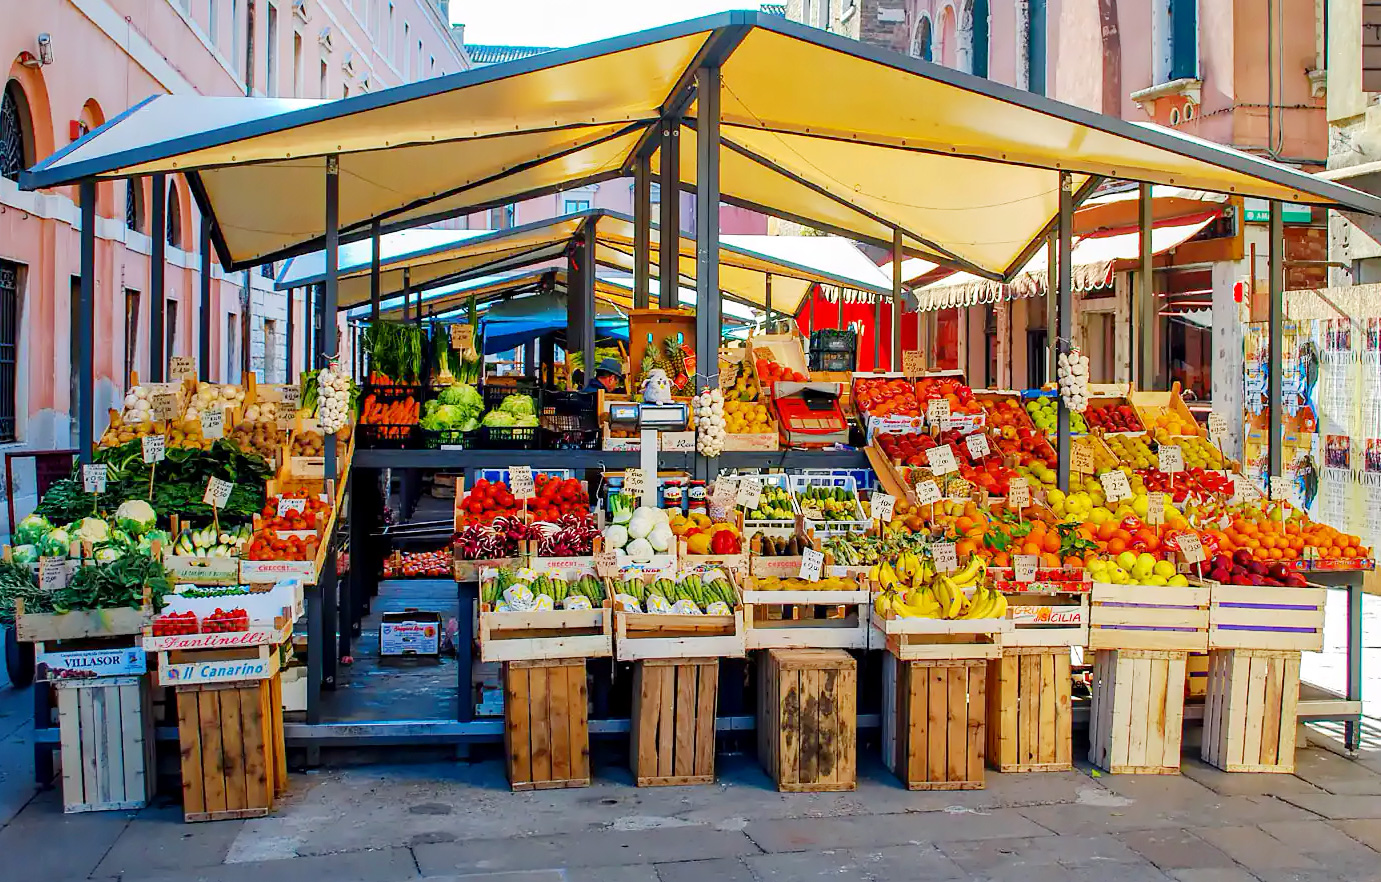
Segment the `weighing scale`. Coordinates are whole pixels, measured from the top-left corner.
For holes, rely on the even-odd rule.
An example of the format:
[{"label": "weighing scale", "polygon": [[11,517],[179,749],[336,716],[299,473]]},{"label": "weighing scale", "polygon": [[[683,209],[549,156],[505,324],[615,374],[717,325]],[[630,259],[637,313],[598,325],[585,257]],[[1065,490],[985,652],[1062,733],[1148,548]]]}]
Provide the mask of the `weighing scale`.
[{"label": "weighing scale", "polygon": [[640,436],[640,450],[639,465],[650,478],[642,504],[651,507],[657,507],[656,496],[657,492],[658,456],[660,448],[659,432],[682,432],[687,430],[690,413],[688,404],[681,402],[658,404],[635,402],[609,402],[609,424],[638,429]]},{"label": "weighing scale", "polygon": [[777,397],[775,402],[779,417],[780,433],[784,441],[792,447],[825,447],[849,442],[849,426],[840,408],[837,391],[832,393],[818,387],[825,384],[804,385],[789,397]]}]

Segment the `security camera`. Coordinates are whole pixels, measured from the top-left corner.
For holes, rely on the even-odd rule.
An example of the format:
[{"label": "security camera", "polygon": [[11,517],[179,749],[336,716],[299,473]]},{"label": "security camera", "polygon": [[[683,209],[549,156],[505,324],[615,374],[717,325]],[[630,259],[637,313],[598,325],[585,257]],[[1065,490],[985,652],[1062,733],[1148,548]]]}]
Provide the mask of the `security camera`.
[{"label": "security camera", "polygon": [[38,55],[40,64],[45,66],[52,64],[54,59],[51,36],[47,33],[40,33],[37,38],[38,48]]}]

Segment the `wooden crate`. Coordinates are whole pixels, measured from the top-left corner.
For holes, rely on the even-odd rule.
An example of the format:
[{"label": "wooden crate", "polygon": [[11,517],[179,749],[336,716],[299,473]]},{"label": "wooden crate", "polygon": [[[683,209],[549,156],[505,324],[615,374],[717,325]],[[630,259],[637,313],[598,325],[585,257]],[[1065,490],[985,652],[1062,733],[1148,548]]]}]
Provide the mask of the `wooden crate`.
[{"label": "wooden crate", "polygon": [[580,659],[611,656],[613,649],[612,613],[608,606],[585,610],[547,610],[494,612],[482,607],[478,615],[478,638],[481,660],[487,662],[550,659]]},{"label": "wooden crate", "polygon": [[989,661],[987,671],[988,724],[987,741],[988,757],[994,768],[1004,772],[1041,772],[1072,769],[1071,656],[1069,647],[1060,647],[1005,647],[1001,658]]},{"label": "wooden crate", "polygon": [[854,591],[755,591],[750,577],[742,594],[745,645],[747,649],[796,648],[867,648],[869,637],[869,611],[870,593],[866,588]]},{"label": "wooden crate", "polygon": [[716,720],[719,662],[717,658],[651,659],[634,662],[633,703],[631,718],[630,764],[638,786],[708,784],[714,781]]},{"label": "wooden crate", "polygon": [[870,648],[887,650],[899,660],[966,660],[996,658],[1001,655],[1004,640],[1014,630],[1011,619],[992,619],[952,620],[921,618],[884,618],[874,609],[870,609],[872,632],[870,638]]},{"label": "wooden crate", "polygon": [[987,701],[986,659],[900,660],[889,654],[884,659],[882,738],[884,762],[909,790],[959,790],[980,789],[985,786],[984,760]]},{"label": "wooden crate", "polygon": [[507,661],[503,666],[504,694],[504,733],[508,775],[513,791],[520,791],[590,786],[588,693],[585,659],[538,659]]},{"label": "wooden crate", "polygon": [[852,791],[856,789],[857,747],[857,665],[852,656],[839,649],[771,649],[759,655],[757,732],[759,761],[782,792]]},{"label": "wooden crate", "polygon": [[1252,649],[1322,651],[1326,589],[1317,587],[1238,586],[1210,583],[1209,649]]},{"label": "wooden crate", "polygon": [[1228,772],[1294,773],[1295,753],[1300,664],[1300,651],[1294,650],[1231,649],[1211,651],[1201,756],[1208,763]]},{"label": "wooden crate", "polygon": [[60,681],[54,685],[59,717],[64,813],[139,809],[145,806],[154,793],[154,746],[150,692],[146,678],[132,676]]},{"label": "wooden crate", "polygon": [[22,642],[45,642],[141,634],[151,615],[148,609],[118,608],[76,611],[60,614],[24,614],[21,606],[16,607],[16,638]]},{"label": "wooden crate", "polygon": [[1095,653],[1090,718],[1090,762],[1114,774],[1179,774],[1183,715],[1186,651],[1136,649],[1104,650]]},{"label": "wooden crate", "polygon": [[1111,584],[1094,582],[1091,589],[1089,648],[1096,650],[1137,649],[1175,651],[1205,651],[1208,643],[1210,591],[1208,587],[1191,585],[1183,587]]},{"label": "wooden crate", "polygon": [[1068,593],[1046,594],[1020,592],[1008,595],[1009,603],[1007,617],[1013,624],[1013,631],[1003,634],[1002,641],[1004,651],[1010,647],[1053,647],[1086,646],[1088,642],[1090,611],[1088,593]]},{"label": "wooden crate", "polygon": [[1185,693],[1187,699],[1203,699],[1207,693],[1209,665],[1209,652],[1191,652],[1187,658]]},{"label": "wooden crate", "polygon": [[745,649],[742,609],[736,609],[732,615],[694,615],[635,613],[617,609],[614,613],[615,638],[614,643],[615,657],[622,662],[657,658],[744,657]]},{"label": "wooden crate", "polygon": [[287,790],[286,758],[283,735],[281,686],[276,676],[247,683],[223,683],[177,686],[177,693],[184,815],[187,822],[252,818],[268,815],[276,796]]}]

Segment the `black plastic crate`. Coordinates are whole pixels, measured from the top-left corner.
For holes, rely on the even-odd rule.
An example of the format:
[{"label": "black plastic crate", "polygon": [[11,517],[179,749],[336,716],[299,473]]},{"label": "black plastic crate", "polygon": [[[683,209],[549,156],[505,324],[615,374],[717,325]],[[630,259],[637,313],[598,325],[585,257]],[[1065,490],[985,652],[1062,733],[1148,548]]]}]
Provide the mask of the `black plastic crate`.
[{"label": "black plastic crate", "polygon": [[509,383],[485,383],[478,388],[480,392],[486,413],[492,410],[498,409],[506,397],[512,394],[524,394],[532,397],[536,414],[541,414],[543,404],[540,383],[530,380],[520,379],[515,382]]},{"label": "black plastic crate", "polygon": [[479,447],[486,449],[535,449],[538,429],[536,426],[481,426],[479,430]]},{"label": "black plastic crate", "polygon": [[446,429],[438,430],[419,427],[418,431],[421,447],[427,449],[472,449],[480,446],[479,441],[479,430],[465,431],[457,429]]},{"label": "black plastic crate", "polygon": [[856,368],[856,353],[850,352],[818,351],[812,350],[809,360],[809,366],[812,371],[841,372],[853,372]]},{"label": "black plastic crate", "polygon": [[566,432],[599,430],[598,406],[598,392],[587,392],[544,389],[542,393],[539,422],[543,429]]},{"label": "black plastic crate", "polygon": [[810,338],[810,349],[812,353],[819,352],[855,353],[857,349],[857,337],[855,332],[851,330],[831,329],[820,329],[812,332]]},{"label": "black plastic crate", "polygon": [[541,448],[547,450],[594,450],[599,448],[601,432],[598,428],[590,429],[559,429],[547,428],[545,416],[544,423],[540,430]]},{"label": "black plastic crate", "polygon": [[378,385],[365,383],[360,394],[361,402],[373,395],[376,401],[383,403],[392,403],[404,400],[410,396],[420,405],[433,396],[429,387],[421,385]]},{"label": "black plastic crate", "polygon": [[412,450],[418,448],[421,438],[419,425],[359,424],[356,428],[357,446],[366,449]]}]

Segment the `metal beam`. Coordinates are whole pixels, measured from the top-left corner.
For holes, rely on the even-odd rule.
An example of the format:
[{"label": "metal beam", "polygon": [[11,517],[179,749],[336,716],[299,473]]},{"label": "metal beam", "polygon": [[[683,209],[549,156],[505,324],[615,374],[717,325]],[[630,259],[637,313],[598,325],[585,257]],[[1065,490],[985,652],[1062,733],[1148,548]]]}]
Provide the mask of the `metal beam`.
[{"label": "metal beam", "polygon": [[[585,270],[583,249],[578,248],[573,245],[567,251],[567,272],[566,276],[567,306],[567,320],[565,344],[564,348],[567,356],[568,379],[574,383],[574,372],[570,369],[571,362],[570,353],[577,351],[584,352],[581,336],[584,332],[585,325],[582,313],[584,302],[582,296],[576,296],[576,292],[583,290],[582,274]],[[582,365],[582,377],[585,384],[591,379],[590,364]],[[547,361],[551,365],[554,380],[554,363]]]},{"label": "metal beam", "polygon": [[[318,367],[322,367],[337,355],[337,337],[335,333],[337,314],[339,251],[339,159],[335,154],[326,156],[325,173],[325,277],[323,285],[321,309],[321,356]],[[331,433],[325,438],[325,475],[332,476],[337,475],[335,435]],[[335,634],[327,634],[328,639],[334,640]]]},{"label": "metal beam", "polygon": [[680,125],[678,120],[664,120],[661,124],[660,150],[659,225],[659,305],[663,310],[677,307],[679,289],[680,221]]},{"label": "metal beam", "polygon": [[1047,254],[1047,285],[1045,303],[1046,348],[1044,354],[1045,363],[1044,382],[1049,383],[1055,381],[1055,376],[1058,330],[1058,275],[1057,231],[1052,231],[1046,240]]},{"label": "metal beam", "polygon": [[[151,382],[163,382],[165,378],[168,353],[165,352],[166,292],[166,208],[167,192],[166,175],[159,173],[151,177],[151,214],[149,231],[151,248],[150,261],[150,365],[149,378]],[[134,186],[139,179],[131,179],[130,186]]]},{"label": "metal beam", "polygon": [[[1060,172],[1060,204],[1058,230],[1058,344],[1061,351],[1068,352],[1072,347],[1072,232],[1074,205],[1071,174],[1067,172]],[[1058,484],[1060,490],[1068,493],[1070,480],[1071,414],[1060,397],[1058,407],[1058,457],[1059,461]]]},{"label": "metal beam", "polygon": [[[594,378],[596,366],[595,362],[596,326],[597,311],[596,300],[596,220],[592,219],[586,222],[586,234],[583,244],[581,261],[582,272],[579,296],[581,303],[581,325],[582,358],[585,369],[584,376],[587,384]],[[568,298],[574,296],[576,292],[568,290]]]},{"label": "metal beam", "polygon": [[77,375],[77,400],[74,408],[77,418],[78,453],[81,463],[91,463],[94,446],[94,370],[95,272],[96,183],[94,179],[84,179],[79,185],[81,221],[80,242],[80,271],[79,298],[77,306],[77,352],[71,354],[72,369]]},{"label": "metal beam", "polygon": [[[1056,235],[1059,220],[1058,213],[1032,238],[1018,255],[1000,275],[1000,281],[1010,282],[1023,270],[1025,266],[1038,250]],[[1095,175],[1090,177],[1073,193],[1073,205],[1076,211],[1106,178]]]},{"label": "metal beam", "polygon": [[1155,388],[1155,349],[1154,344],[1156,313],[1154,291],[1152,234],[1153,226],[1153,198],[1152,185],[1143,183],[1139,187],[1138,221],[1140,258],[1136,289],[1136,306],[1132,311],[1137,328],[1132,338],[1139,347],[1139,365],[1137,379],[1139,387],[1145,391]]},{"label": "metal beam", "polygon": [[381,252],[381,242],[380,223],[376,220],[372,225],[371,241],[372,245],[371,270],[371,319],[375,322],[379,322],[380,302]]},{"label": "metal beam", "polygon": [[633,302],[634,308],[645,309],[649,306],[650,295],[651,193],[650,157],[639,155],[634,164],[634,202],[633,206],[634,222],[634,295]]},{"label": "metal beam", "polygon": [[297,377],[295,361],[296,347],[295,335],[296,289],[291,287],[285,292],[286,306],[286,363],[285,382],[290,384],[297,382]]},{"label": "metal beam", "polygon": [[212,380],[211,367],[211,272],[210,225],[207,214],[201,216],[199,245],[201,262],[200,285],[199,345],[198,351],[199,369],[199,377],[206,381]]},{"label": "metal beam", "polygon": [[[695,389],[718,388],[718,354],[722,330],[721,317],[722,304],[719,277],[720,137],[721,70],[718,66],[700,67],[696,79],[698,124],[696,181],[696,335],[697,375],[694,379]],[[697,457],[699,478],[707,480],[717,473],[716,460]],[[663,241],[670,239],[664,226]]]},{"label": "metal beam", "polygon": [[764,301],[765,319],[769,332],[773,318],[772,291],[772,285],[773,273],[766,273],[764,280]]},{"label": "metal beam", "polygon": [[1283,349],[1284,301],[1284,237],[1282,204],[1274,200],[1269,203],[1269,372],[1268,378],[1269,426],[1269,450],[1268,455],[1269,475],[1273,477],[1283,476],[1282,365]]},{"label": "metal beam", "polygon": [[[892,266],[893,270],[892,287],[892,327],[891,356],[888,368],[894,371],[900,370],[902,363],[902,338],[901,329],[903,310],[902,288],[903,284],[903,235],[901,229],[894,229],[892,247]],[[879,325],[878,334],[882,331]],[[875,370],[879,369],[875,364]]]}]

